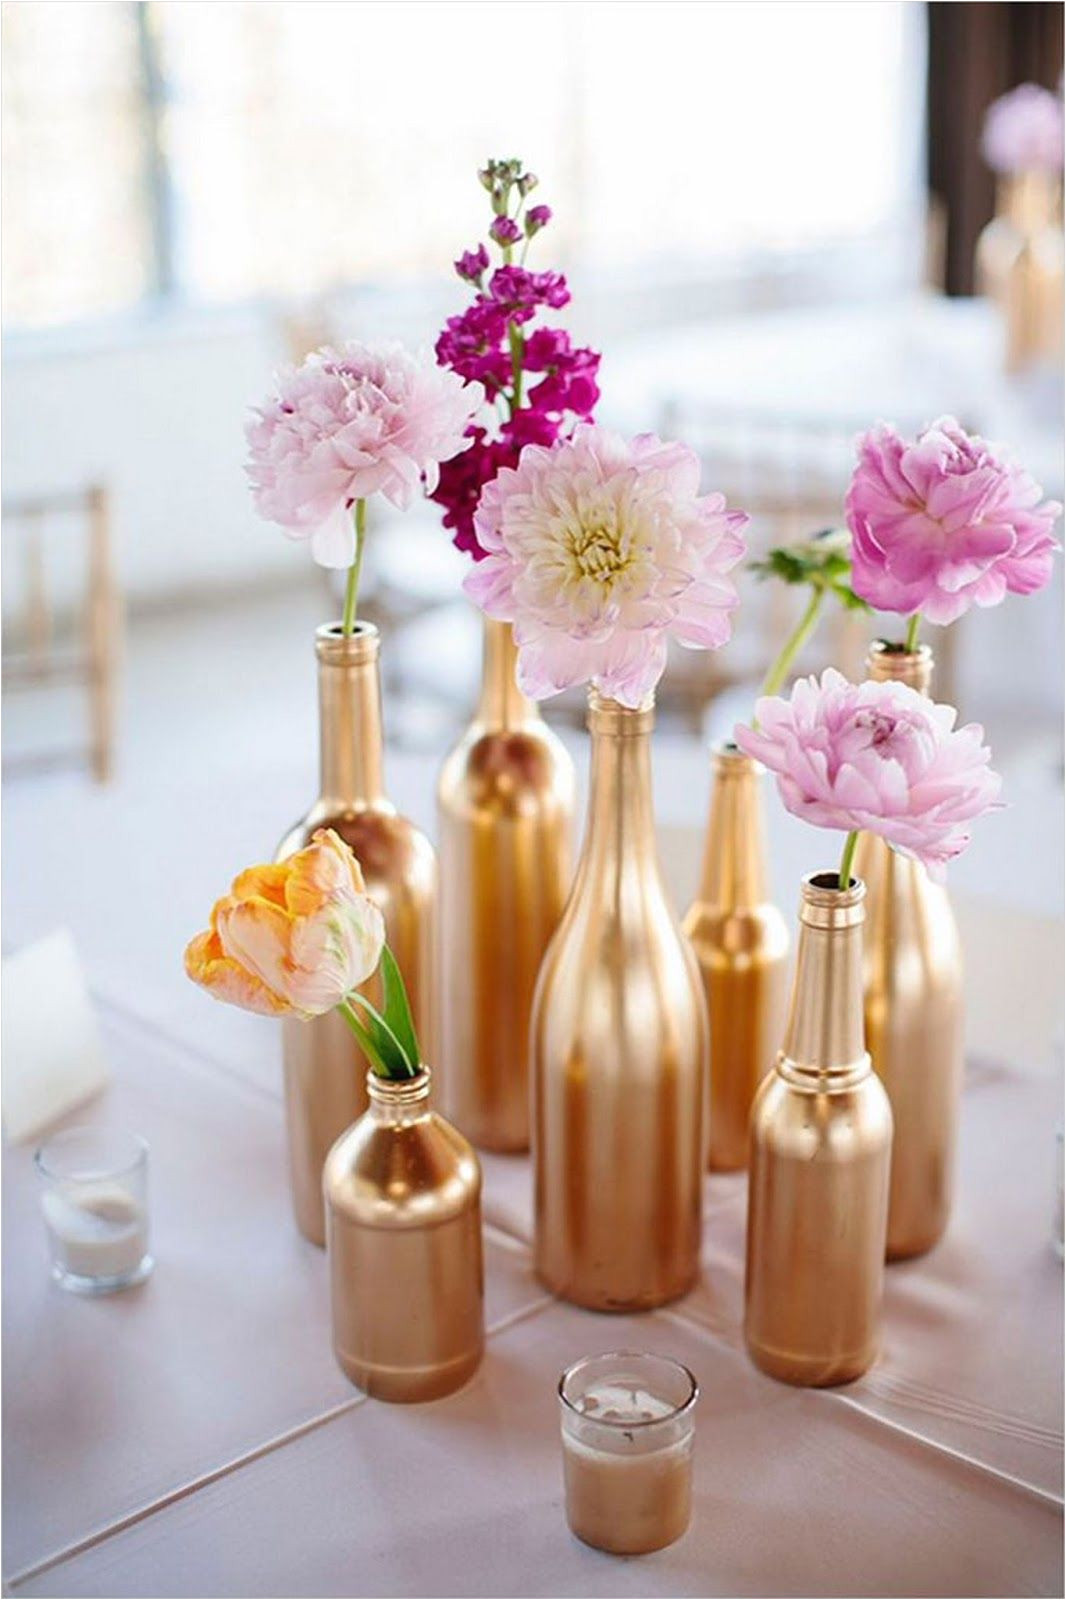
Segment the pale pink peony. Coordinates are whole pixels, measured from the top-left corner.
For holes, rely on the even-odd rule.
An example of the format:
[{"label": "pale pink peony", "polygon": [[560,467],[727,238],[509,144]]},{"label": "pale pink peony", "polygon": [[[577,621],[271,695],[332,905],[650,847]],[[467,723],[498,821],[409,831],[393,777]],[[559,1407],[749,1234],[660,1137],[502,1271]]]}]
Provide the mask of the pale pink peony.
[{"label": "pale pink peony", "polygon": [[996,806],[1001,778],[989,768],[990,754],[977,723],[955,729],[956,712],[953,707],[933,703],[910,687],[896,682],[867,682],[855,686],[833,669],[827,669],[819,682],[814,676],[797,680],[789,698],[762,697],[755,706],[757,730],[740,724],[733,735],[739,747],[775,773],[783,803],[791,813],[818,827],[878,834],[897,850],[920,861],[935,881],[944,881],[946,865],[971,842],[967,824]]},{"label": "pale pink peony", "polygon": [[515,469],[503,468],[483,491],[474,523],[479,542],[487,553],[466,578],[464,588],[489,616],[514,623],[520,687],[537,699],[586,681],[627,707],[637,707],[654,689],[665,667],[668,635],[693,648],[716,648],[728,640],[738,593],[726,574],[743,556],[746,513],[728,510],[722,494],[699,495],[699,460],[689,448],[646,434],[627,442],[609,430],[587,425],[552,447],[526,446]]},{"label": "pale pink peony", "polygon": [[966,433],[953,418],[944,416],[911,441],[905,440],[888,424],[881,423],[858,440],[858,461],[846,497],[847,521],[852,534],[852,586],[857,594],[878,610],[909,614],[919,612],[933,623],[950,624],[971,607],[996,605],[1009,593],[1029,594],[1044,587],[1051,578],[1054,551],[1059,548],[1051,533],[1062,506],[1041,499],[1042,491],[1032,477],[980,438]]},{"label": "pale pink peony", "polygon": [[1061,97],[1049,90],[1032,83],[1024,83],[996,99],[986,111],[982,133],[982,153],[988,166],[998,173],[1013,175],[1029,172],[1060,172],[1063,167],[1064,145],[1064,111]]},{"label": "pale pink peony", "polygon": [[309,356],[300,366],[281,369],[275,381],[276,394],[254,413],[245,430],[251,455],[247,467],[257,510],[295,538],[310,538],[313,558],[324,567],[350,567],[356,553],[351,506],[379,491],[396,506],[404,510],[424,483],[429,492],[436,488],[441,464],[469,446],[463,431],[484,400],[483,388],[410,353],[397,343],[370,347],[352,341],[336,351],[327,347]]}]

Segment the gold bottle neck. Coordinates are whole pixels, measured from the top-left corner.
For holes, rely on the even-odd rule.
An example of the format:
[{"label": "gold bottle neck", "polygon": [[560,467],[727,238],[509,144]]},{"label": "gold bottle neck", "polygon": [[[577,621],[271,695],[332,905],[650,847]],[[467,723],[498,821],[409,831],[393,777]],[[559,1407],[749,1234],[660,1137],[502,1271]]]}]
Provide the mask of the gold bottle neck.
[{"label": "gold bottle neck", "polygon": [[400,1080],[385,1079],[372,1071],[367,1073],[366,1084],[371,1116],[383,1126],[404,1126],[420,1120],[429,1114],[430,1074],[424,1067],[415,1078]]},{"label": "gold bottle neck", "polygon": [[352,635],[342,636],[339,623],[318,628],[315,644],[318,667],[320,739],[320,797],[335,810],[357,809],[383,800],[383,735],[379,662],[380,635],[372,624],[358,622]]},{"label": "gold bottle neck", "polygon": [[762,768],[730,742],[715,746],[712,755],[712,792],[709,825],[705,847],[699,899],[706,906],[722,912],[744,911],[760,905],[766,897],[762,804],[760,788]]},{"label": "gold bottle neck", "polygon": [[787,1080],[804,1087],[843,1089],[861,1081],[871,1069],[865,1047],[863,1003],[863,933],[865,885],[854,877],[847,891],[837,889],[835,872],[809,875],[803,882],[799,916],[800,930],[795,978],[782,1051],[776,1069]]},{"label": "gold bottle neck", "polygon": [[579,871],[582,876],[612,870],[649,868],[658,873],[649,740],[654,723],[654,702],[650,699],[638,710],[630,710],[590,689],[587,725],[592,735],[587,826]]},{"label": "gold bottle neck", "polygon": [[900,682],[925,695],[930,693],[934,664],[933,651],[925,644],[912,651],[893,647],[882,639],[871,643],[866,660],[866,670],[868,679],[875,682]]},{"label": "gold bottle neck", "polygon": [[1032,232],[1055,223],[1058,209],[1059,183],[1056,176],[1045,172],[1033,171],[1001,177],[997,184],[997,214],[1007,219],[1022,232]]},{"label": "gold bottle neck", "polygon": [[521,692],[516,679],[517,654],[512,625],[486,617],[483,622],[482,681],[476,716],[478,722],[495,729],[509,729],[540,719],[537,705]]}]

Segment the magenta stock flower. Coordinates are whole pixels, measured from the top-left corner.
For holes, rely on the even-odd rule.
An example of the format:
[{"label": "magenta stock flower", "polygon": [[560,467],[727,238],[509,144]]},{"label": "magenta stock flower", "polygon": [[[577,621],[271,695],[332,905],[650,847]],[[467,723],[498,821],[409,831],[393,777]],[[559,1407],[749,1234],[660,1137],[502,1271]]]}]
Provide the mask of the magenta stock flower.
[{"label": "magenta stock flower", "polygon": [[1051,91],[1032,83],[1024,83],[995,100],[985,114],[982,136],[982,153],[988,166],[998,173],[1013,175],[1036,171],[1054,173],[1062,171],[1064,152],[1064,112],[1062,99]]},{"label": "magenta stock flower", "polygon": [[668,635],[693,648],[716,648],[727,641],[738,593],[726,575],[744,554],[745,513],[728,510],[720,493],[699,497],[699,461],[689,448],[645,434],[629,442],[606,430],[584,424],[551,449],[528,444],[516,468],[503,468],[483,491],[475,520],[476,534],[486,554],[468,576],[463,587],[489,616],[514,623],[520,687],[535,699],[587,681],[628,707],[637,707],[655,687],[665,667]]},{"label": "magenta stock flower", "polygon": [[937,624],[952,623],[973,605],[992,606],[1009,593],[1029,594],[1048,583],[1057,544],[1051,533],[1062,506],[1041,499],[1042,491],[1030,475],[1001,456],[982,439],[967,434],[952,417],[939,419],[913,441],[906,441],[888,424],[880,424],[859,440],[859,457],[846,498],[847,521],[852,534],[852,586],[857,594],[878,610],[922,615]]},{"label": "magenta stock flower", "polygon": [[818,827],[877,833],[897,850],[920,861],[935,881],[944,881],[946,865],[970,844],[969,823],[996,806],[1001,782],[989,766],[990,756],[979,724],[955,729],[956,711],[932,702],[908,686],[894,682],[852,684],[832,668],[821,676],[797,680],[789,699],[764,696],[755,706],[758,731],[740,724],[733,734],[740,748],[775,773],[782,801],[791,813]]},{"label": "magenta stock flower", "polygon": [[455,270],[459,277],[465,281],[478,285],[490,264],[489,256],[484,244],[479,244],[475,250],[466,250],[454,264]]},{"label": "magenta stock flower", "polygon": [[281,525],[292,538],[310,538],[314,560],[327,567],[349,567],[356,551],[351,512],[353,503],[379,491],[396,506],[405,508],[424,483],[431,490],[437,486],[440,463],[468,447],[467,425],[485,397],[479,383],[464,384],[460,376],[410,354],[397,344],[370,347],[352,342],[337,350],[326,348],[277,374],[275,395],[254,413],[245,430],[251,456],[246,466],[258,512]]},{"label": "magenta stock flower", "polygon": [[505,216],[497,216],[489,228],[490,237],[498,244],[502,246],[514,245],[522,238],[522,231],[513,219]]},{"label": "magenta stock flower", "polygon": [[532,237],[550,222],[553,213],[550,207],[545,204],[539,204],[527,209],[525,217],[525,230],[527,237]]}]

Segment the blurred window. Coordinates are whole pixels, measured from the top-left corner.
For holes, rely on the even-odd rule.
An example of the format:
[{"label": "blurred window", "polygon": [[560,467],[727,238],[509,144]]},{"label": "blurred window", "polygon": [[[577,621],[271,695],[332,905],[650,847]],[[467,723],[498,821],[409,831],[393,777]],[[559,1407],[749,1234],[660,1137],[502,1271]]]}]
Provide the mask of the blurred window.
[{"label": "blurred window", "polygon": [[342,283],[435,275],[482,228],[484,206],[471,172],[489,154],[519,154],[540,172],[556,215],[555,254],[570,263],[631,269],[740,260],[913,230],[920,200],[922,41],[913,6],[814,4],[311,4],[8,5],[4,9],[4,180],[7,200],[6,311],[11,321],[64,320],[133,303],[151,289],[174,287],[194,300],[232,300],[259,294],[308,294]]}]

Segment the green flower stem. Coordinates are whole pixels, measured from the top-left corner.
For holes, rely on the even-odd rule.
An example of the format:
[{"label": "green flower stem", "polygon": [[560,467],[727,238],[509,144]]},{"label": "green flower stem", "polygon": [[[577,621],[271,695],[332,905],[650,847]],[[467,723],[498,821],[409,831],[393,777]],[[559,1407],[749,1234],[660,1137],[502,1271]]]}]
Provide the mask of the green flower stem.
[{"label": "green flower stem", "polygon": [[366,507],[365,499],[357,499],[354,508],[354,519],[356,543],[355,558],[349,570],[348,574],[342,623],[342,635],[347,636],[352,634],[355,624],[359,582],[365,535]]},{"label": "green flower stem", "polygon": [[850,884],[852,873],[852,865],[859,837],[859,830],[853,830],[847,833],[840,865],[838,886],[841,891],[846,891]]},{"label": "green flower stem", "polygon": [[916,612],[909,618],[905,642],[906,651],[914,653],[918,647],[918,638],[921,619],[921,612]]},{"label": "green flower stem", "polygon": [[374,1017],[377,1029],[391,1042],[396,1061],[403,1063],[403,1070],[399,1072],[388,1071],[389,1063],[375,1045],[374,1036],[362,1017],[358,1015],[349,999],[343,999],[336,1007],[369,1061],[375,1074],[390,1081],[400,1081],[418,1076],[418,1066],[411,1066],[394,1032],[376,1011]]},{"label": "green flower stem", "polygon": [[761,696],[775,695],[784,683],[795,658],[815,628],[824,599],[825,591],[821,586],[815,586],[809,602],[797,626],[786,642],[781,652],[771,667],[762,685]]},{"label": "green flower stem", "polygon": [[510,403],[512,417],[521,406],[522,400],[524,347],[524,337],[517,323],[511,322],[508,325],[508,334],[511,358],[513,391]]}]

